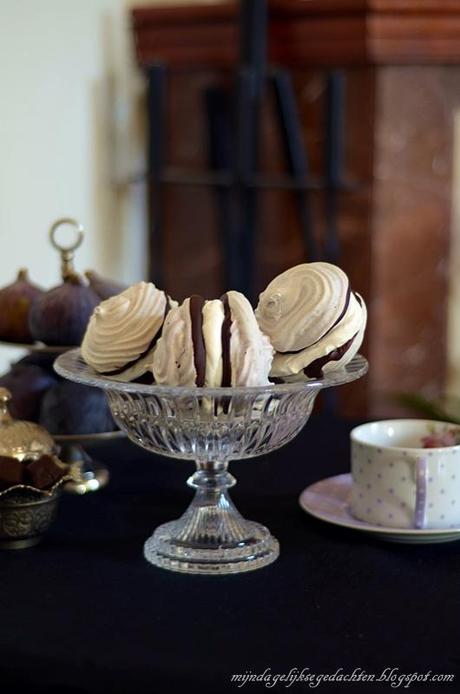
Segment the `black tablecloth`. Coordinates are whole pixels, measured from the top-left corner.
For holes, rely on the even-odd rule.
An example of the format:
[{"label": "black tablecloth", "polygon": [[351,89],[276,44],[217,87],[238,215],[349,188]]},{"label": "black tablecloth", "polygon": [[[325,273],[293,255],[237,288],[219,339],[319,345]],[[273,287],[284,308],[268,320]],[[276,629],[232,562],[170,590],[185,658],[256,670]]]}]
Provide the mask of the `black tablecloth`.
[{"label": "black tablecloth", "polygon": [[[184,484],[193,467],[187,463],[155,457],[124,441],[97,453],[111,466],[111,484],[102,492],[82,497],[64,496],[57,521],[42,545],[24,551],[5,551],[0,554],[0,687],[2,692],[26,691],[167,693],[172,692],[309,691],[307,683],[271,685],[252,682],[242,686],[231,680],[232,674],[287,674],[293,667],[314,674],[354,671],[356,667],[377,678],[385,668],[397,668],[396,674],[435,672],[456,674],[459,681],[449,685],[412,685],[410,691],[458,691],[460,679],[459,603],[460,599],[460,545],[456,543],[426,546],[396,545],[375,540],[360,533],[343,530],[312,519],[297,506],[298,493],[311,482],[349,469],[348,431],[352,425],[313,417],[294,443],[265,458],[231,464],[238,483],[231,492],[238,508],[246,517],[265,523],[281,543],[281,556],[273,565],[258,571],[227,577],[186,576],[154,568],[142,558],[143,542],[156,525],[179,516],[193,494]],[[317,691],[352,689],[371,692],[394,691],[388,683],[331,685],[322,682]]]}]

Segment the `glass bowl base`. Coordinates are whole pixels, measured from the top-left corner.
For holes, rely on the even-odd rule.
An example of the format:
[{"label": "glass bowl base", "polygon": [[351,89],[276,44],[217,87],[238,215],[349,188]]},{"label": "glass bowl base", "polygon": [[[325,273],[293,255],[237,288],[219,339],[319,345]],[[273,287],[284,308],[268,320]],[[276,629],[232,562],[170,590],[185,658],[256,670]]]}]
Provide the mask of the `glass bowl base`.
[{"label": "glass bowl base", "polygon": [[159,526],[148,540],[144,543],[144,555],[146,560],[156,566],[173,571],[191,574],[221,575],[241,573],[258,569],[268,565],[275,561],[279,555],[279,544],[266,527],[258,523],[250,521],[245,521],[245,539],[233,544],[214,546],[210,543],[208,547],[203,544],[199,545],[178,541],[178,522],[174,521]]}]

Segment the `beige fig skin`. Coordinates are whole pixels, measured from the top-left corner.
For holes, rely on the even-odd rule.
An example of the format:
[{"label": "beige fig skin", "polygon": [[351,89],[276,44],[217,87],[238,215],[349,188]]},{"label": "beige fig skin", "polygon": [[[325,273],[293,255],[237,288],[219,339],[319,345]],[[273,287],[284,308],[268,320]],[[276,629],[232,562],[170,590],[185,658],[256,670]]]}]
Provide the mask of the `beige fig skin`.
[{"label": "beige fig skin", "polygon": [[[274,352],[269,340],[260,330],[249,302],[241,293],[230,290],[227,294],[232,321],[230,332],[230,354],[232,378],[232,386],[254,386],[267,385]],[[154,354],[152,370],[155,382],[162,385],[179,386],[192,386],[196,384],[196,377],[191,328],[189,298],[181,306],[170,311],[166,319],[161,337]],[[202,311],[203,321],[202,328],[206,354],[205,375],[205,387],[220,387],[222,383],[222,325],[224,321],[224,308],[222,300],[212,300],[205,303]]]},{"label": "beige fig skin", "polygon": [[[167,296],[163,291],[156,288],[152,283],[140,282],[130,287],[121,293],[100,303],[93,312],[82,343],[81,354],[86,363],[99,372],[108,374],[129,367],[115,376],[117,380],[128,381],[136,379],[151,369],[153,346],[152,351],[148,349],[155,337],[161,330],[163,326],[166,308]],[[170,305],[178,305],[170,299]],[[136,361],[136,363],[128,367],[131,363]]]}]

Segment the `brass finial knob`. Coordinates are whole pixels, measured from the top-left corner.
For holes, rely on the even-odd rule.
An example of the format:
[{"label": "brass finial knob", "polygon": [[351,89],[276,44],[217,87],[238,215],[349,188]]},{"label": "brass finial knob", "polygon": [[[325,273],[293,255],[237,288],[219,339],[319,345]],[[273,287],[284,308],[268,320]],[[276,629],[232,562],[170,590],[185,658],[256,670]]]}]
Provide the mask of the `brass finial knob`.
[{"label": "brass finial knob", "polygon": [[[62,278],[64,279],[74,272],[73,260],[76,249],[82,244],[84,237],[84,227],[76,220],[72,218],[60,218],[53,223],[49,231],[49,236],[51,243],[61,254],[61,266]],[[72,244],[66,246],[57,241],[57,231],[60,227],[65,225],[69,225],[75,228],[77,232],[76,240]]]},{"label": "brass finial knob", "polygon": [[11,392],[6,388],[0,386],[0,426],[11,423],[12,419],[8,408],[8,404],[12,398]]},{"label": "brass finial knob", "polygon": [[11,392],[6,388],[2,387],[0,387],[0,403],[4,403],[5,404],[9,402],[12,398]]}]

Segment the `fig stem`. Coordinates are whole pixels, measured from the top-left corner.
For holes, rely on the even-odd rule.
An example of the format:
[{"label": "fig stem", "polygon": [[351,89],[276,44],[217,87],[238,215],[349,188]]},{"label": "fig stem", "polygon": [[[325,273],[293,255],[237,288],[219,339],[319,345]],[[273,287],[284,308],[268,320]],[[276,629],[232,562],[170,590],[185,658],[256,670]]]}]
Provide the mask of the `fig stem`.
[{"label": "fig stem", "polygon": [[63,273],[63,278],[64,282],[69,283],[75,285],[83,286],[84,284],[83,278],[77,273],[73,270],[68,272],[64,275]]}]

